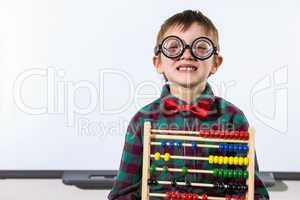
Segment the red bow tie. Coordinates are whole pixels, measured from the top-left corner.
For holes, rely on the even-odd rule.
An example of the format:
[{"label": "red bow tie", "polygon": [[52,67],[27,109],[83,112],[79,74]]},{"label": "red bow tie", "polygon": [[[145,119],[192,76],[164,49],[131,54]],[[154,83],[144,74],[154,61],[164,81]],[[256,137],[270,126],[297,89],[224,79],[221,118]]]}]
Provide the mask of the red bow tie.
[{"label": "red bow tie", "polygon": [[210,106],[210,102],[208,101],[200,101],[194,104],[180,105],[179,105],[175,99],[167,99],[163,101],[164,109],[164,114],[167,115],[173,115],[178,113],[181,111],[189,111],[199,118],[202,119],[204,119],[208,117],[208,110]]}]

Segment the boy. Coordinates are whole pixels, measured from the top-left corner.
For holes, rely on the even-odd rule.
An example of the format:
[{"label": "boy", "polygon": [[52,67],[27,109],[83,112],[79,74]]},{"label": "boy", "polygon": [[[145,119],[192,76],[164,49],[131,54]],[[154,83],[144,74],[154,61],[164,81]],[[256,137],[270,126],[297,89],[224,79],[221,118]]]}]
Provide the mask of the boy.
[{"label": "boy", "polygon": [[[143,143],[143,124],[145,120],[151,120],[153,128],[168,129],[195,130],[211,129],[218,130],[236,130],[243,131],[248,130],[249,125],[242,111],[230,103],[221,98],[214,95],[209,84],[207,82],[208,77],[217,71],[222,62],[222,56],[218,53],[219,49],[218,32],[213,23],[199,11],[186,10],[171,17],[165,21],[158,34],[155,49],[155,54],[153,58],[153,63],[157,71],[164,76],[166,83],[163,87],[161,97],[143,108],[135,114],[130,123],[126,134],[125,143],[119,171],[113,187],[108,197],[110,199],[127,200],[140,199],[141,188]],[[174,173],[170,174],[158,173],[158,180],[172,180],[175,184],[172,186],[154,186],[150,189],[157,192],[163,192],[176,190],[176,181],[195,182],[211,179],[211,176],[203,174],[193,174],[183,177]],[[260,179],[256,175],[255,180],[255,199],[263,200],[269,199],[268,193]],[[183,160],[177,161],[170,161],[171,166],[179,168],[183,166],[188,168],[201,169],[205,165],[195,161]],[[205,150],[197,149],[196,152],[188,148],[184,147],[182,151],[175,150],[171,148],[167,151],[172,155],[174,152],[183,155],[193,155],[201,156]],[[216,196],[221,195],[221,191],[217,189],[205,189],[205,194]],[[202,192],[202,189],[187,187],[188,192]],[[163,166],[165,162],[153,161],[156,166]],[[197,105],[197,112],[192,112],[190,108]],[[181,106],[181,109],[173,109],[174,104]],[[154,152],[156,147],[152,147],[151,152]]]}]

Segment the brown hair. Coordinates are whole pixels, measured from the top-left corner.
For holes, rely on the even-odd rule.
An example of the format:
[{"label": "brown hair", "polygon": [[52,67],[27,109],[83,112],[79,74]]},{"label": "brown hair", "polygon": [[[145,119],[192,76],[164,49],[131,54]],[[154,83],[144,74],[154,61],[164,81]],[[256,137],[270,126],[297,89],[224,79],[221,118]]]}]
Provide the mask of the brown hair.
[{"label": "brown hair", "polygon": [[214,42],[218,50],[219,50],[219,42],[218,31],[217,29],[210,19],[200,12],[201,11],[195,10],[185,10],[185,11],[178,13],[174,15],[169,18],[162,24],[157,36],[156,43],[156,47],[161,43],[166,32],[172,27],[177,26],[181,27],[181,31],[185,31],[190,28],[191,25],[196,22],[197,23],[202,26],[206,30],[207,34],[212,35],[212,39]]}]

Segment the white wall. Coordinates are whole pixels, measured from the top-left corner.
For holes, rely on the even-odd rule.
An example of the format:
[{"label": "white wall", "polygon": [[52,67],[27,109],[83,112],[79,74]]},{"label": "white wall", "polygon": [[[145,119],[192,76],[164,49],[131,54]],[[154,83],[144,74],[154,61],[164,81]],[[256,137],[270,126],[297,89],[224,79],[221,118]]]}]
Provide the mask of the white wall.
[{"label": "white wall", "polygon": [[224,57],[224,63],[218,72],[210,81],[216,93],[231,101],[242,109],[257,132],[256,139],[257,150],[261,171],[300,171],[300,160],[295,157],[300,153],[297,148],[300,137],[298,133],[299,98],[298,91],[300,16],[298,9],[300,4],[296,1],[213,1],[180,1],[176,0],[156,1],[64,1],[52,0],[30,1],[13,0],[0,2],[0,69],[0,170],[32,169],[59,170],[101,170],[118,168],[127,123],[136,110],[158,96],[163,80],[154,70],[151,62],[152,52],[156,34],[163,20],[175,13],[187,9],[200,9],[214,21],[220,32],[221,53]]}]

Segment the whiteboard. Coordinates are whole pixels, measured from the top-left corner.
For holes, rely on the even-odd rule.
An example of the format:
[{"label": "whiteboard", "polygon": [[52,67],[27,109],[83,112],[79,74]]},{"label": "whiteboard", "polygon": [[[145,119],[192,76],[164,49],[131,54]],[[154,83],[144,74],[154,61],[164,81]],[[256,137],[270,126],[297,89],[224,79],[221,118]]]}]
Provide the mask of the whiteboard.
[{"label": "whiteboard", "polygon": [[261,171],[300,172],[300,164],[298,143],[300,136],[298,132],[299,117],[299,87],[300,17],[298,1],[218,1],[214,0],[204,1],[192,0],[188,1],[170,0],[161,1],[113,0],[109,1],[33,0],[0,1],[0,158],[0,170],[118,170],[126,129],[129,121],[136,111],[160,95],[161,86],[164,82],[161,76],[157,74],[152,64],[153,49],[157,32],[165,19],[178,12],[188,9],[198,9],[211,18],[219,30],[221,51],[224,61],[218,72],[209,80],[216,94],[223,97],[241,108],[256,131],[256,147]]}]

